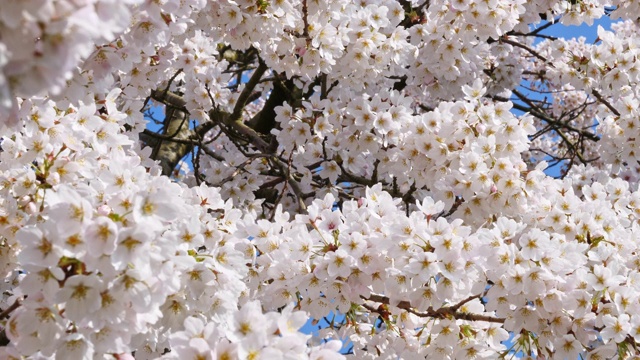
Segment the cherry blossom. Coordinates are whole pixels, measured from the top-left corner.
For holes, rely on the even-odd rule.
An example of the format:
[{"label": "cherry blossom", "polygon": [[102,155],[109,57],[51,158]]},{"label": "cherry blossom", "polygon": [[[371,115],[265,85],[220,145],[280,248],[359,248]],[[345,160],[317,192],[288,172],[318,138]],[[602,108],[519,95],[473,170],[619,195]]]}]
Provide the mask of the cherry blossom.
[{"label": "cherry blossom", "polygon": [[[402,1],[96,0],[77,1],[7,0],[0,10],[0,268],[2,276],[0,355],[12,358],[198,358],[420,359],[427,358],[499,358],[519,353],[532,358],[630,358],[636,355],[640,337],[638,256],[640,207],[638,110],[638,2],[589,0],[493,1],[460,0]],[[596,41],[548,36],[548,26],[591,24],[605,16],[618,20],[608,29],[598,27]]]}]

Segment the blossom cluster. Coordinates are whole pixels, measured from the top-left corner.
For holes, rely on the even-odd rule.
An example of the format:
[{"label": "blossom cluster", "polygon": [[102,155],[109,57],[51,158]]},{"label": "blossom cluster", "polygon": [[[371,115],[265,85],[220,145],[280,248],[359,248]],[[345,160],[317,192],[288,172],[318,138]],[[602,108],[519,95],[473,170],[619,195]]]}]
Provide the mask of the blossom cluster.
[{"label": "blossom cluster", "polygon": [[[628,20],[611,25],[613,31],[606,31],[599,25],[596,44],[586,44],[584,38],[567,40],[546,41],[538,45],[536,49],[543,58],[553,59],[546,62],[539,60],[533,62],[529,72],[537,74],[532,79],[536,85],[553,92],[554,106],[551,112],[561,116],[569,130],[578,129],[591,135],[598,134],[600,140],[596,146],[583,150],[583,157],[597,162],[602,166],[610,166],[613,174],[621,174],[632,169],[639,158],[637,151],[638,128],[636,117],[636,109],[638,102],[637,84],[639,80],[640,64],[636,59],[638,40],[632,36],[637,30],[637,25]],[[546,153],[560,153],[567,150],[567,143],[558,144],[550,134],[535,140],[536,147]],[[570,131],[565,135],[572,140],[577,139],[580,132]]]},{"label": "blossom cluster", "polygon": [[[497,43],[489,44],[488,39],[498,39],[519,25],[519,18],[526,13],[525,3],[532,2],[519,1],[501,1],[485,2],[477,1],[448,1],[436,2],[425,17],[424,22],[410,27],[411,44],[419,44],[419,53],[411,67],[416,70],[409,74],[408,84],[415,86],[414,94],[426,103],[440,99],[448,100],[462,97],[461,86],[470,84],[469,80],[483,77],[484,62],[493,57],[492,66],[497,68],[515,65],[513,72],[517,77],[522,65],[518,63],[512,65],[510,61],[497,61],[494,47],[501,45]],[[428,97],[422,98],[421,86],[429,83]],[[513,85],[508,78],[506,83],[500,85]],[[505,81],[496,77],[496,81]]]},{"label": "blossom cluster", "polygon": [[[637,1],[381,0],[217,0],[8,0],[0,7],[0,193],[1,357],[42,359],[147,358],[185,359],[332,358],[392,359],[449,358],[494,358],[518,351],[542,358],[631,357],[640,346],[640,235],[638,46]],[[529,26],[545,19],[568,24],[591,23],[606,13],[624,19],[609,31],[599,28],[597,42],[545,37]],[[192,156],[179,173],[157,155],[161,146],[173,143],[183,145]],[[549,158],[565,166],[559,180],[544,174]],[[299,329],[322,319],[330,319],[311,336]],[[547,97],[534,99],[517,88],[522,82]],[[176,120],[185,136],[169,133]],[[166,119],[154,117],[164,105]]]},{"label": "blossom cluster", "polygon": [[[21,303],[6,322],[5,332],[12,345],[1,350],[7,356],[89,358],[135,352],[139,358],[160,356],[165,349],[175,345],[177,354],[209,351],[215,353],[231,352],[229,341],[237,342],[239,330],[227,327],[234,318],[262,316],[260,342],[248,335],[245,349],[234,346],[233,351],[247,351],[255,355],[295,351],[314,357],[327,352],[335,354],[340,344],[307,349],[308,336],[297,331],[307,320],[305,313],[263,314],[259,303],[248,303],[248,289],[242,282],[248,271],[246,265],[255,255],[249,240],[234,235],[241,212],[222,200],[218,189],[203,186],[188,188],[159,175],[157,165],[148,161],[145,168],[132,148],[132,140],[120,131],[127,115],[120,112],[111,93],[105,100],[62,111],[46,100],[23,102],[20,107],[27,124],[22,131],[6,136],[0,156],[2,172],[2,274],[15,279],[15,286],[5,289],[3,304]],[[179,340],[199,323],[215,329],[215,339],[206,348]],[[25,160],[30,167],[18,167]]]},{"label": "blossom cluster", "polygon": [[[366,197],[343,204],[340,210],[333,209],[334,200],[331,194],[308,207],[308,215],[298,216],[291,222],[284,216],[272,223],[260,219],[240,233],[252,236],[260,253],[248,284],[256,288],[265,302],[277,308],[297,299],[302,307],[315,317],[322,316],[330,309],[336,309],[357,325],[336,330],[337,334],[352,338],[355,355],[366,353],[413,358],[433,356],[464,358],[472,356],[489,357],[497,351],[507,351],[503,341],[509,337],[508,332],[518,334],[512,342],[522,349],[530,347],[540,356],[568,358],[617,350],[626,341],[640,339],[640,318],[637,314],[640,297],[635,279],[638,275],[634,254],[638,251],[638,191],[631,192],[626,182],[620,179],[585,184],[579,197],[575,194],[570,180],[562,181],[544,177],[539,169],[532,171],[542,179],[536,186],[538,196],[519,220],[501,216],[485,227],[470,227],[460,220],[448,221],[440,216],[445,204],[427,198],[417,204],[417,209],[407,215],[392,197],[377,186],[367,190]],[[280,260],[290,256],[296,266]]]},{"label": "blossom cluster", "polygon": [[0,121],[18,121],[9,111],[13,105],[12,96],[19,96],[27,98],[34,95],[42,95],[46,92],[59,93],[79,63],[93,52],[97,43],[111,41],[128,27],[132,8],[139,0],[116,1],[110,0],[72,1],[34,0],[11,0],[3,2],[0,18],[0,92],[3,96],[0,105]]},{"label": "blossom cluster", "polygon": [[255,301],[244,305],[225,326],[217,326],[213,323],[206,324],[199,317],[190,317],[185,320],[185,330],[172,335],[170,341],[172,351],[161,358],[166,359],[189,359],[193,358],[246,359],[260,358],[277,359],[289,358],[302,359],[322,359],[327,358],[341,360],[346,358],[338,353],[342,345],[340,341],[333,340],[308,348],[306,342],[308,336],[302,336],[297,330],[307,322],[307,314],[301,311],[293,312],[291,306],[284,309],[282,313],[272,312],[263,315],[260,303]]},{"label": "blossom cluster", "polygon": [[[488,207],[503,213],[517,213],[522,211],[525,200],[522,192],[526,185],[523,175],[528,168],[518,154],[528,149],[528,136],[535,131],[530,117],[517,118],[510,111],[510,103],[486,103],[480,100],[487,90],[478,79],[472,86],[463,86],[466,99],[455,102],[441,102],[435,110],[414,116],[411,100],[396,92],[381,92],[370,98],[366,96],[355,98],[353,94],[345,90],[338,97],[305,104],[304,108],[294,112],[287,106],[277,111],[282,130],[278,131],[277,137],[285,152],[292,152],[296,164],[311,164],[323,161],[319,175],[333,183],[361,178],[369,178],[376,172],[378,180],[395,181],[402,192],[414,187],[425,190],[439,200],[443,200],[448,209],[458,199],[463,198],[467,203],[458,210],[471,221],[486,221],[473,208],[483,208],[482,215],[491,216]],[[312,190],[308,185],[303,191]]]}]

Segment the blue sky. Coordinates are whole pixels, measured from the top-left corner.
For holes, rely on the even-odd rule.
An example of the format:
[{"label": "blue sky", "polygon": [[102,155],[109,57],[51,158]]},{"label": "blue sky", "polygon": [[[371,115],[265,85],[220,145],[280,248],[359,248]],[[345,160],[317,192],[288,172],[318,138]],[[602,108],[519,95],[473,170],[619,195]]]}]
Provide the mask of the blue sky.
[{"label": "blue sky", "polygon": [[586,37],[588,43],[593,43],[597,37],[597,26],[600,25],[605,29],[609,31],[612,21],[606,16],[595,22],[593,26],[584,25],[578,26],[564,26],[561,24],[557,24],[542,32],[543,34],[566,38],[577,38],[581,36]]}]

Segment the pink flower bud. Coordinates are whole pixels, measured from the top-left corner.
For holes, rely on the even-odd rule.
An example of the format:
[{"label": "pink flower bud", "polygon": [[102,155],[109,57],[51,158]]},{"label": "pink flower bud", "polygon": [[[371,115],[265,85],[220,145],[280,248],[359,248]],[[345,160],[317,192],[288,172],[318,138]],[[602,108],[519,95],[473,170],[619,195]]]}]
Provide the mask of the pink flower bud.
[{"label": "pink flower bud", "polygon": [[33,202],[29,202],[25,208],[25,211],[29,214],[36,214],[38,211],[36,204]]},{"label": "pink flower bud", "polygon": [[111,213],[111,208],[107,205],[106,204],[98,207],[97,211],[99,215],[106,216]]},{"label": "pink flower bud", "polygon": [[135,360],[135,359],[132,355],[127,353],[122,353],[124,354],[116,354],[114,355],[116,359],[121,360]]},{"label": "pink flower bud", "polygon": [[304,53],[305,55],[307,49],[305,48],[307,47],[304,47],[300,46],[295,49],[296,53],[300,56],[304,56]]}]

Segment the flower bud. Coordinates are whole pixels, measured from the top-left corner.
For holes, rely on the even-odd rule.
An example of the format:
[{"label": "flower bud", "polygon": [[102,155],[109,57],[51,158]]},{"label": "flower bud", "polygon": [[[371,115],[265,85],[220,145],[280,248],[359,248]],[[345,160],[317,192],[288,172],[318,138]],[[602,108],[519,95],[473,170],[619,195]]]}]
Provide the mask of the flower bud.
[{"label": "flower bud", "polygon": [[100,206],[99,206],[97,210],[98,214],[104,216],[106,216],[110,214],[112,209],[108,206],[108,205],[104,204]]}]

